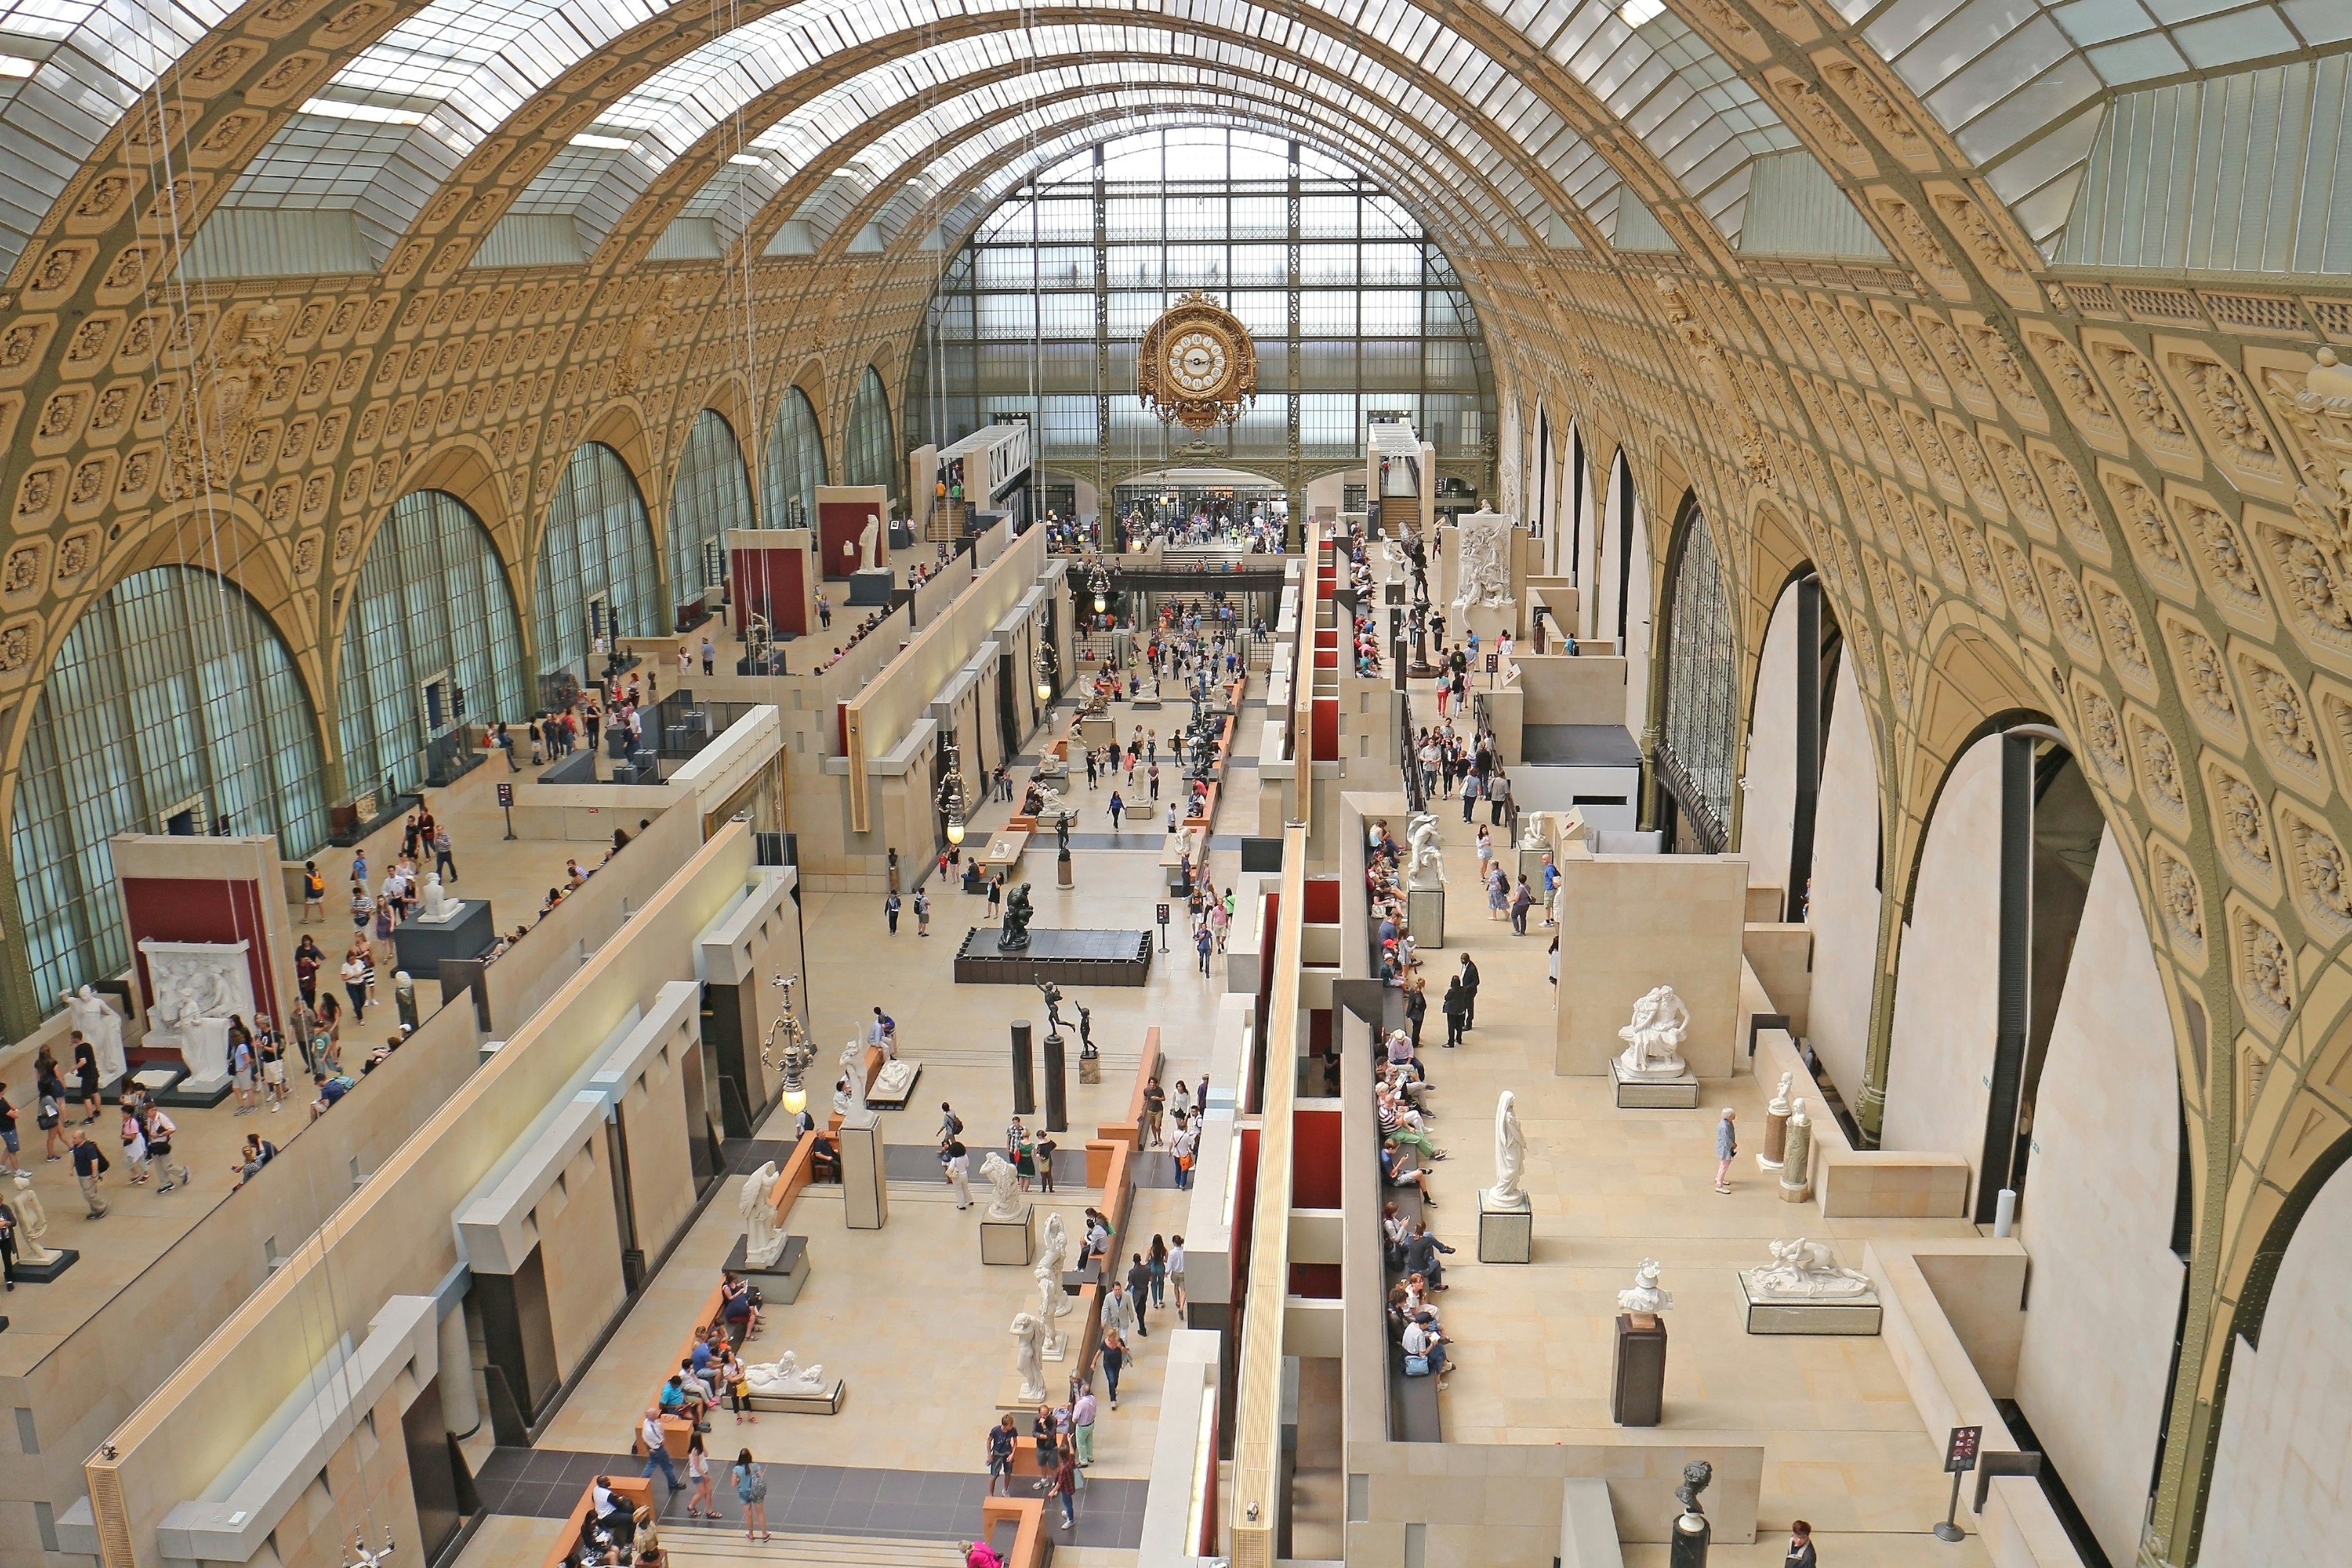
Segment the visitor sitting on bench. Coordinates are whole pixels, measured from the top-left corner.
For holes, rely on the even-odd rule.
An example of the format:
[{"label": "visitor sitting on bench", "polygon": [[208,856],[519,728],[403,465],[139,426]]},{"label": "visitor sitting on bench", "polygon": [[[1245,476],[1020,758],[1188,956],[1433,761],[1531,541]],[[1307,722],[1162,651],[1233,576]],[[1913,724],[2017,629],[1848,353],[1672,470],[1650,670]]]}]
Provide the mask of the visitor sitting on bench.
[{"label": "visitor sitting on bench", "polygon": [[721,1310],[729,1338],[732,1345],[738,1348],[757,1330],[759,1302],[750,1286],[731,1269],[723,1273]]},{"label": "visitor sitting on bench", "polygon": [[1435,1324],[1433,1314],[1424,1310],[1411,1316],[1406,1322],[1402,1338],[1404,1373],[1409,1377],[1433,1375],[1439,1377],[1438,1387],[1442,1393],[1447,1386],[1444,1377],[1448,1363],[1446,1342]]},{"label": "visitor sitting on bench", "polygon": [[1436,1206],[1436,1201],[1428,1192],[1426,1172],[1420,1168],[1412,1152],[1391,1144],[1384,1144],[1380,1152],[1384,1183],[1398,1186],[1415,1185],[1421,1193],[1425,1206]]}]

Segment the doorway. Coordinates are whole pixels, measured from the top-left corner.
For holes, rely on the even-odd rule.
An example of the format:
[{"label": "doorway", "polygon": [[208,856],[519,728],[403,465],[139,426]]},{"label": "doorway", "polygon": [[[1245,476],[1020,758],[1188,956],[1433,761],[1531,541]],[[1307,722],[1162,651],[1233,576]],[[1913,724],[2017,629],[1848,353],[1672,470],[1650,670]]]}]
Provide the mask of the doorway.
[{"label": "doorway", "polygon": [[165,807],[159,815],[160,830],[163,835],[180,837],[201,836],[204,818],[204,797],[199,795]]}]

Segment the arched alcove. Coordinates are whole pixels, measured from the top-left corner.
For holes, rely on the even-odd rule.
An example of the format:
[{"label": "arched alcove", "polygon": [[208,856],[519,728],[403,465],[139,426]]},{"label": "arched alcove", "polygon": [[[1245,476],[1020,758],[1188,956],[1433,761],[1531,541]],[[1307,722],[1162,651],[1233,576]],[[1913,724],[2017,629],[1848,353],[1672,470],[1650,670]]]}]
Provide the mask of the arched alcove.
[{"label": "arched alcove", "polygon": [[713,598],[721,591],[725,575],[724,533],[730,529],[750,529],[756,525],[751,484],[734,427],[717,411],[706,408],[698,415],[683,452],[673,486],[669,519],[670,598],[677,607]]},{"label": "arched alcove", "polygon": [[762,512],[765,527],[779,528],[813,526],[814,516],[814,489],[828,482],[822,432],[815,408],[805,393],[797,385],[786,388],[769,437],[763,478]]},{"label": "arched alcove", "polygon": [[24,754],[10,832],[21,923],[9,941],[21,943],[37,994],[48,1003],[65,989],[120,973],[130,962],[109,840],[116,834],[211,833],[224,819],[232,834],[276,834],[285,857],[299,859],[324,841],[328,826],[317,718],[287,646],[257,603],[226,580],[198,568],[164,565],[128,576],[89,607],[67,637],[45,682]]},{"label": "arched alcove", "polygon": [[665,630],[660,613],[655,549],[650,524],[637,485],[617,451],[591,441],[575,449],[558,481],[540,549],[534,595],[539,667],[542,680],[562,669],[586,676],[592,647],[599,636],[647,637]]},{"label": "arched alcove", "polygon": [[886,389],[880,373],[870,365],[863,373],[846,426],[844,442],[844,471],[847,484],[882,486],[889,492],[891,515],[903,513],[902,487],[898,470],[892,420]]}]

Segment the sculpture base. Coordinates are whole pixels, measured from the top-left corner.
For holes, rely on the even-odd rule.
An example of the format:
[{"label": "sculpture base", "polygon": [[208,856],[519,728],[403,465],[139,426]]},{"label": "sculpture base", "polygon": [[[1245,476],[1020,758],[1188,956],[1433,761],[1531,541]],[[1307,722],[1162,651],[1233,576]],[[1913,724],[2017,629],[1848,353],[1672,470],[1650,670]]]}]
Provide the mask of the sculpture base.
[{"label": "sculpture base", "polygon": [[1619,1312],[1614,1321],[1614,1349],[1611,1393],[1611,1411],[1612,1422],[1622,1426],[1658,1426],[1661,1423],[1668,1331],[1657,1314]]},{"label": "sculpture base", "polygon": [[131,1075],[129,1082],[153,1099],[168,1091],[185,1075],[183,1069],[164,1067],[149,1067]]},{"label": "sculpture base", "polygon": [[490,900],[468,899],[456,902],[450,916],[440,922],[408,921],[394,930],[395,969],[404,970],[422,982],[438,977],[441,961],[478,959],[497,943],[498,936]]},{"label": "sculpture base", "polygon": [[1532,1209],[1523,1194],[1518,1207],[1493,1207],[1487,1190],[1479,1191],[1479,1206],[1476,1255],[1480,1262],[1524,1264],[1531,1263],[1532,1243]]},{"label": "sculpture base", "polygon": [[51,1258],[39,1264],[31,1264],[19,1260],[15,1267],[16,1279],[21,1283],[47,1283],[54,1281],[79,1259],[79,1251],[68,1248],[53,1248]]},{"label": "sculpture base", "polygon": [[867,1108],[877,1110],[903,1110],[914,1090],[922,1070],[922,1062],[909,1058],[899,1058],[885,1065],[869,1087],[866,1097]]},{"label": "sculpture base", "polygon": [[1038,1405],[1051,1401],[1053,1385],[1056,1380],[1051,1376],[1047,1377],[1045,1397],[1038,1399],[1024,1398],[1018,1371],[1006,1373],[999,1387],[994,1408],[1001,1413],[1011,1413],[1022,1417],[1034,1416]]},{"label": "sculpture base", "polygon": [[748,1401],[753,1411],[811,1415],[830,1415],[837,1414],[845,1397],[845,1379],[828,1376],[808,1393],[749,1393]]},{"label": "sculpture base", "polygon": [[1609,1070],[1614,1092],[1614,1105],[1619,1109],[1653,1109],[1696,1110],[1698,1103],[1698,1082],[1695,1076],[1686,1073],[1672,1079],[1631,1078],[1624,1075],[1616,1058],[1612,1058]]},{"label": "sculpture base", "polygon": [[157,1102],[168,1108],[187,1109],[208,1109],[218,1105],[231,1095],[233,1084],[229,1077],[196,1078],[192,1076],[180,1078],[173,1086],[157,1096]]},{"label": "sculpture base", "polygon": [[1407,924],[1417,949],[1442,949],[1445,944],[1445,890],[1442,887],[1430,889],[1408,889],[1406,894]]},{"label": "sculpture base", "polygon": [[984,1211],[980,1225],[981,1259],[985,1266],[1028,1267],[1033,1260],[1034,1236],[1034,1205],[1024,1201],[1018,1219],[992,1218]]},{"label": "sculpture base", "polygon": [[1147,983],[1151,959],[1151,938],[1146,931],[1031,928],[1026,949],[1002,950],[999,928],[971,927],[956,954],[952,974],[958,983],[1033,985],[1047,979],[1063,985],[1142,987]]},{"label": "sculpture base", "polygon": [[847,605],[858,607],[877,607],[888,605],[897,585],[896,574],[889,567],[861,568],[850,575]]},{"label": "sculpture base", "polygon": [[1737,1276],[1745,1331],[1751,1335],[1876,1336],[1881,1333],[1883,1311],[1875,1290],[1832,1300],[1785,1301],[1755,1299],[1750,1295],[1746,1271]]},{"label": "sculpture base", "polygon": [[739,1234],[724,1267],[740,1274],[759,1278],[763,1300],[767,1305],[788,1305],[795,1302],[809,1276],[810,1267],[805,1237],[787,1234],[782,1252],[771,1266],[759,1268],[747,1263],[747,1237]]},{"label": "sculpture base", "polygon": [[1099,1057],[1082,1056],[1079,1059],[1079,1081],[1083,1084],[1098,1084],[1101,1080],[1101,1062]]}]

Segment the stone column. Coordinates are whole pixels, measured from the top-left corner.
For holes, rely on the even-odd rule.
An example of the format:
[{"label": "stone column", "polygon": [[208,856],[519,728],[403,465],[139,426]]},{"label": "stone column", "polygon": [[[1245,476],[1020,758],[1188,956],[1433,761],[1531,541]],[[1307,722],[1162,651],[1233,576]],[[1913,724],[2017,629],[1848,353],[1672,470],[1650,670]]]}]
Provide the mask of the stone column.
[{"label": "stone column", "polygon": [[1757,1155],[1759,1168],[1769,1171],[1782,1169],[1790,1110],[1787,1092],[1790,1080],[1790,1075],[1783,1074],[1777,1092],[1768,1107],[1763,1150]]},{"label": "stone column", "polygon": [[1793,1101],[1793,1111],[1787,1123],[1784,1160],[1780,1180],[1780,1197],[1785,1203],[1802,1203],[1810,1196],[1811,1121],[1805,1112],[1803,1099]]},{"label": "stone column", "polygon": [[1011,1025],[1011,1062],[1013,1079],[1013,1106],[1014,1114],[1024,1116],[1034,1114],[1035,1096],[1033,1068],[1033,1025],[1028,1020],[1015,1020]]},{"label": "stone column", "polygon": [[440,1319],[438,1325],[438,1378],[444,1422],[448,1431],[462,1439],[472,1436],[481,1419],[463,1301]]}]

